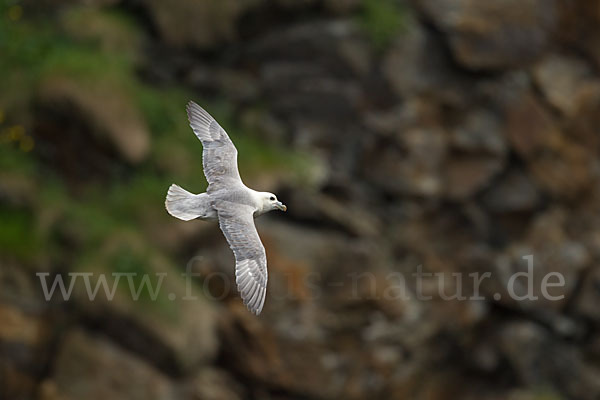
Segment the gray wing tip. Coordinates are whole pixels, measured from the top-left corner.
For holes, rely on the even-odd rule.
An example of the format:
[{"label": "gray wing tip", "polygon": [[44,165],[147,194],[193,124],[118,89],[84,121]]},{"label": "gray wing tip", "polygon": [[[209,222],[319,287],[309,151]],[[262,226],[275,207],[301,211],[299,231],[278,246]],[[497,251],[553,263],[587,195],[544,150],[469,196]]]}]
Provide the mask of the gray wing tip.
[{"label": "gray wing tip", "polygon": [[262,288],[259,288],[257,294],[258,297],[255,300],[251,301],[253,300],[244,301],[244,303],[249,311],[255,315],[258,316],[261,312],[263,308],[264,304],[266,289]]},{"label": "gray wing tip", "polygon": [[[208,112],[196,103],[190,100],[187,105],[186,110],[190,126],[196,135],[202,142],[204,144],[218,140],[220,140],[223,135],[222,130],[216,121]],[[215,129],[216,126],[221,129]]]},{"label": "gray wing tip", "polygon": [[257,280],[252,271],[252,260],[243,260],[242,262],[238,263],[236,269],[236,283],[244,304],[250,312],[256,315],[260,314],[264,305],[266,294],[266,285]]},{"label": "gray wing tip", "polygon": [[194,110],[198,109],[202,109],[197,103],[192,100],[189,100],[186,106],[186,110],[188,113],[188,114]]},{"label": "gray wing tip", "polygon": [[206,110],[196,103],[191,100],[187,104],[186,109],[189,121],[193,124],[195,121],[202,122],[205,124],[209,125],[214,119]]}]

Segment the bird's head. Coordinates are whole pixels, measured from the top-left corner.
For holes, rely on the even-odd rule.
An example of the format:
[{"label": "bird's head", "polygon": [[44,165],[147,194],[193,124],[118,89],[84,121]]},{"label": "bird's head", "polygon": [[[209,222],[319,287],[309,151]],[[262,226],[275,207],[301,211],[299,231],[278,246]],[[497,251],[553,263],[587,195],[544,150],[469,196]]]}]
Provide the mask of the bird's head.
[{"label": "bird's head", "polygon": [[272,193],[266,192],[262,192],[261,195],[263,202],[263,209],[266,211],[264,212],[269,211],[277,209],[286,212],[287,208],[282,202],[278,201],[277,197]]}]

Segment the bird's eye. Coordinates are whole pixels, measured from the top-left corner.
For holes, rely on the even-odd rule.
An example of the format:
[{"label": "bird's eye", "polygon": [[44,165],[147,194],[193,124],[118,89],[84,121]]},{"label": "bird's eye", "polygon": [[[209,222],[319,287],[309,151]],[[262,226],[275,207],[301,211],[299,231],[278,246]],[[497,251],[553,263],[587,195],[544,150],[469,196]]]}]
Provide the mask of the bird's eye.
[{"label": "bird's eye", "polygon": [[271,201],[275,201],[275,197],[273,196],[271,196],[270,199]]}]

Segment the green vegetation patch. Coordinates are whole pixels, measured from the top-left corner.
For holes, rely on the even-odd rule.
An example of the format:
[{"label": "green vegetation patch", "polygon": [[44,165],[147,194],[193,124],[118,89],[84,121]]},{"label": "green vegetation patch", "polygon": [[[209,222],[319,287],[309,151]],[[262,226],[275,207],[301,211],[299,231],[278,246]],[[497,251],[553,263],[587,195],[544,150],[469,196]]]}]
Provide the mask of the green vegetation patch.
[{"label": "green vegetation patch", "polygon": [[34,220],[31,214],[24,210],[20,210],[0,208],[0,253],[10,255],[22,260],[29,260],[39,254],[41,243],[40,238],[35,226]]},{"label": "green vegetation patch", "polygon": [[376,48],[382,50],[388,47],[395,37],[401,32],[405,25],[406,15],[407,12],[406,7],[402,0],[363,0],[362,5],[362,11],[359,18],[360,25],[367,34]]}]

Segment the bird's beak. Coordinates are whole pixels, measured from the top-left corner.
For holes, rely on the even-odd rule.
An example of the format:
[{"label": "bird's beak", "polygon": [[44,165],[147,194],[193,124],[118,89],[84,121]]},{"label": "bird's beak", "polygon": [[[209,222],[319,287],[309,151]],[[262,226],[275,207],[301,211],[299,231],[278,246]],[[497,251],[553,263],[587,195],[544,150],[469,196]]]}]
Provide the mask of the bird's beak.
[{"label": "bird's beak", "polygon": [[281,202],[277,202],[276,205],[276,207],[280,210],[285,212],[287,209],[287,207]]}]

